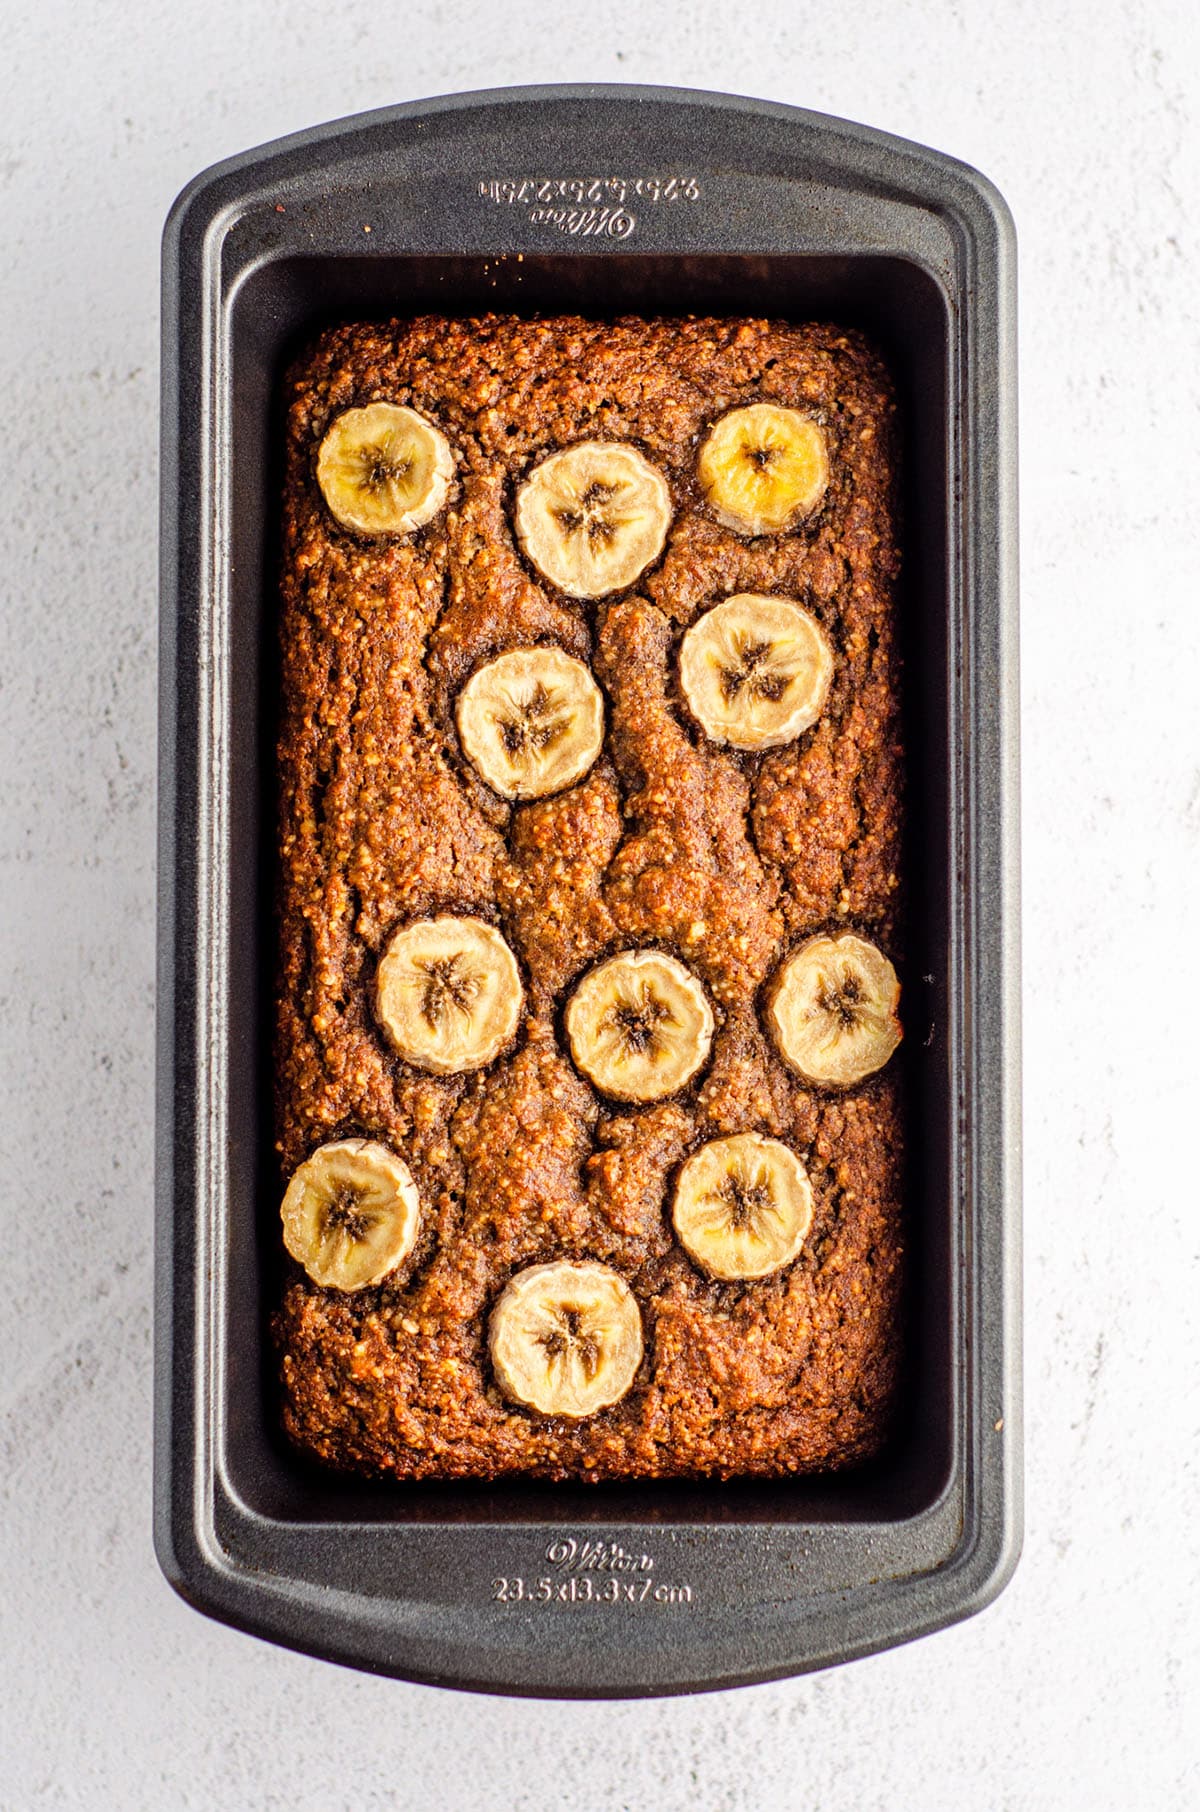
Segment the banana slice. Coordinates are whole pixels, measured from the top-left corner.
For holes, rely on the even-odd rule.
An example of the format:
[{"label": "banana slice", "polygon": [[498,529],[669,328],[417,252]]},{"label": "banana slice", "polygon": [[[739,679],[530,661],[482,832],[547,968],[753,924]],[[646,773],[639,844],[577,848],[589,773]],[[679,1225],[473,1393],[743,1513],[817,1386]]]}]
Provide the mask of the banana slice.
[{"label": "banana slice", "polygon": [[672,1215],[678,1238],[696,1264],[710,1276],[724,1280],[763,1278],[779,1270],[797,1257],[812,1221],[812,1189],[802,1165],[787,1145],[752,1132],[710,1141],[693,1154],[682,1167],[676,1187]]},{"label": "banana slice", "polygon": [[630,585],[662,552],[671,518],[671,498],[666,478],[631,444],[587,441],[569,447],[544,459],[521,485],[516,496],[515,527],[522,549],[541,574],[570,597],[593,599]]},{"label": "banana slice", "polygon": [[317,1284],[349,1293],[380,1281],[405,1259],[415,1243],[421,1217],[418,1191],[407,1165],[386,1146],[366,1139],[347,1139],[322,1145],[293,1172],[281,1205],[284,1245]]},{"label": "banana slice", "polygon": [[901,990],[893,966],[877,947],[853,933],[818,935],[806,941],[782,964],[772,984],[766,1011],[767,1026],[783,1058],[799,1076],[812,1083],[846,1087],[883,1068],[902,1039],[902,1029],[895,1011]]},{"label": "banana slice", "polygon": [[818,720],[825,706],[833,673],[833,650],[823,629],[813,616],[796,602],[747,592],[730,597],[701,616],[684,635],[680,653],[680,680],[689,708],[712,740],[746,750],[771,748],[792,740]]},{"label": "banana slice", "polygon": [[368,535],[408,534],[427,523],[445,505],[455,461],[446,438],[434,425],[408,407],[379,402],[338,415],[324,436],[318,456],[317,480],[328,508],[341,525]]},{"label": "banana slice", "polygon": [[825,436],[819,424],[794,409],[774,404],[760,403],[729,412],[714,425],[700,451],[697,476],[710,506],[721,523],[749,536],[782,533],[813,511],[828,485],[829,467]]},{"label": "banana slice", "polygon": [[656,1101],[682,1089],[706,1061],[714,1032],[714,1014],[698,978],[679,960],[653,949],[621,953],[605,961],[583,978],[566,1006],[565,1027],[575,1064],[600,1090],[616,1099],[632,1102]]},{"label": "banana slice", "polygon": [[399,1055],[418,1068],[440,1074],[473,1071],[489,1063],[515,1035],[524,994],[516,961],[507,943],[493,927],[474,917],[443,916],[415,923],[395,933],[380,962],[377,977],[377,1014]]},{"label": "banana slice", "polygon": [[557,648],[539,647],[511,651],[482,666],[465,685],[457,701],[456,718],[463,749],[485,782],[506,799],[540,798],[573,785],[590,769],[601,750],[604,733],[603,697],[586,665]]},{"label": "banana slice", "polygon": [[548,1415],[584,1418],[619,1401],[628,1391],[641,1361],[643,1346],[641,1317],[635,1297],[621,1276],[601,1263],[557,1261],[527,1268],[512,1278],[493,1309],[489,1329],[490,1355],[500,1389],[512,1400]]}]

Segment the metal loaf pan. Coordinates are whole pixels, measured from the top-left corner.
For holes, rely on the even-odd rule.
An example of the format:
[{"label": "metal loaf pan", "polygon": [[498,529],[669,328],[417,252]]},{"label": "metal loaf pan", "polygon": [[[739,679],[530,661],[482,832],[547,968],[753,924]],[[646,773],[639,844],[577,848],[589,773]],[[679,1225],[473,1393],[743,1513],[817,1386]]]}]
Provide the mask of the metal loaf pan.
[{"label": "metal loaf pan", "polygon": [[[978,1609],[1003,1586],[1019,1550],[1020,1499],[1014,247],[1005,205],[983,178],[944,156],[862,127],[778,105],[671,89],[586,87],[512,90],[405,105],[310,131],[215,167],[174,205],[164,239],[156,1543],[167,1578],[200,1609],[260,1635],[340,1661],[412,1679],[520,1693],[597,1696],[697,1690],[813,1669],[919,1635]],[[714,312],[831,319],[866,328],[884,348],[899,382],[905,435],[904,594],[912,822],[908,853],[915,914],[906,1008],[910,1116],[911,1350],[904,1428],[885,1457],[857,1473],[768,1483],[372,1485],[317,1473],[278,1437],[265,1321],[278,1283],[277,1191],[270,1128],[272,758],[280,370],[294,348],[326,320],[491,309],[601,314]]]}]

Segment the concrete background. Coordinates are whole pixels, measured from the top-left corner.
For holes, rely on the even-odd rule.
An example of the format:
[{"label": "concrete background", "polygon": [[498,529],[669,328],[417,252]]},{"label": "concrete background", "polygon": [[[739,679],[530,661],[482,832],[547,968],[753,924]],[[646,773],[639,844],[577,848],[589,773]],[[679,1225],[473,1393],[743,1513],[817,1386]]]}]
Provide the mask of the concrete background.
[{"label": "concrete background", "polygon": [[[873,0],[836,8],[601,0],[563,14],[520,0],[475,5],[154,0],[6,4],[0,82],[0,339],[4,624],[0,655],[3,1140],[4,1245],[0,1807],[118,1808],[723,1808],[901,1809],[1186,1807],[1200,1803],[1194,1720],[1200,1689],[1198,1474],[1197,896],[1200,891],[1200,605],[1197,26],[1188,0],[1017,0],[1006,5]],[[948,1633],[820,1677],[690,1701],[559,1705],[469,1698],[360,1677],[217,1628],[175,1599],[155,1569],[149,1528],[158,237],[169,202],[189,176],[219,157],[325,118],[422,94],[556,78],[658,81],[760,94],[864,120],[953,152],[987,171],[1013,205],[1021,241],[1027,1086],[1028,1540],[1015,1583],[990,1611]]]}]

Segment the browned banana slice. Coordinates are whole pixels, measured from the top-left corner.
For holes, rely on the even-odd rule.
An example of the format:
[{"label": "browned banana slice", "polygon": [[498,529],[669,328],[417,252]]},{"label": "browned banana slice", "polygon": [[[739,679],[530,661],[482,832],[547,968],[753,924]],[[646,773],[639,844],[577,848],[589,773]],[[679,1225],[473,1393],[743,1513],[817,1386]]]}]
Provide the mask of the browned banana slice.
[{"label": "browned banana slice", "polygon": [[885,1066],[903,1035],[896,1011],[900,990],[893,965],[875,945],[851,932],[834,936],[818,935],[806,941],[787,958],[772,981],[766,1012],[767,1027],[786,1062],[803,1079],[818,1084],[842,1087],[853,1085]]},{"label": "browned banana slice", "polygon": [[509,1399],[545,1414],[582,1419],[618,1401],[627,1393],[641,1361],[643,1345],[641,1318],[636,1299],[622,1277],[601,1263],[563,1260],[531,1267],[514,1276],[495,1305],[489,1325],[490,1354],[499,1387]]}]

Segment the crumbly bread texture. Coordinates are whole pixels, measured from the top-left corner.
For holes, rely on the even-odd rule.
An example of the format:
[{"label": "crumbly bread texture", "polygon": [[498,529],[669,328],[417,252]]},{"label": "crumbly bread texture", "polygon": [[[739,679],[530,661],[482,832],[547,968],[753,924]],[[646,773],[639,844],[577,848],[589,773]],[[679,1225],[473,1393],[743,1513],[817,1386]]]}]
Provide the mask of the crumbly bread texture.
[{"label": "crumbly bread texture", "polygon": [[[337,1467],[404,1477],[768,1475],[835,1468],[871,1455],[888,1438],[903,1346],[900,1063],[841,1093],[807,1086],[786,1068],[763,1026],[763,990],[785,955],[814,933],[857,930],[898,961],[902,870],[892,386],[876,352],[854,332],[753,320],[425,319],[329,330],[288,376],[282,584],[277,1121],[280,1185],[324,1141],[377,1139],[402,1157],[420,1189],[422,1226],[408,1258],[386,1281],[349,1295],[320,1287],[292,1265],[276,1319],[286,1431],[307,1453]],[[624,1400],[584,1421],[540,1415],[502,1396],[488,1356],[488,1315],[517,1271],[558,1260],[599,1261],[628,1281],[643,1316],[644,1356]],[[551,451],[582,441],[632,441],[669,480],[674,513],[664,553],[631,589],[588,603],[555,591],[521,553],[513,529],[514,487]],[[478,1073],[437,1076],[406,1065],[383,1036],[373,1003],[378,959],[398,926],[439,913],[476,915],[501,928],[523,971],[523,1019],[514,1045]],[[684,708],[677,675],[680,638],[706,607],[741,592],[795,599],[821,623],[835,656],[824,713],[793,742],[748,755],[710,741]],[[717,1016],[710,1060],[681,1094],[642,1107],[606,1100],[572,1064],[562,1025],[563,1003],[579,976],[615,951],[651,945],[676,955],[703,981]],[[514,805],[487,788],[460,748],[454,702],[470,675],[505,650],[548,643],[587,663],[605,693],[605,747],[584,779],[559,794]],[[746,1283],[710,1279],[688,1257],[671,1225],[672,1188],[683,1162],[705,1141],[751,1131],[788,1144],[812,1180],[812,1221],[798,1257],[777,1274]],[[442,430],[456,458],[447,507],[409,537],[365,539],[337,525],[315,481],[317,451],[333,418],[379,400],[409,406]],[[749,539],[717,520],[697,481],[697,451],[723,412],[764,401],[788,405],[824,426],[829,482],[814,514],[786,532]]]}]

